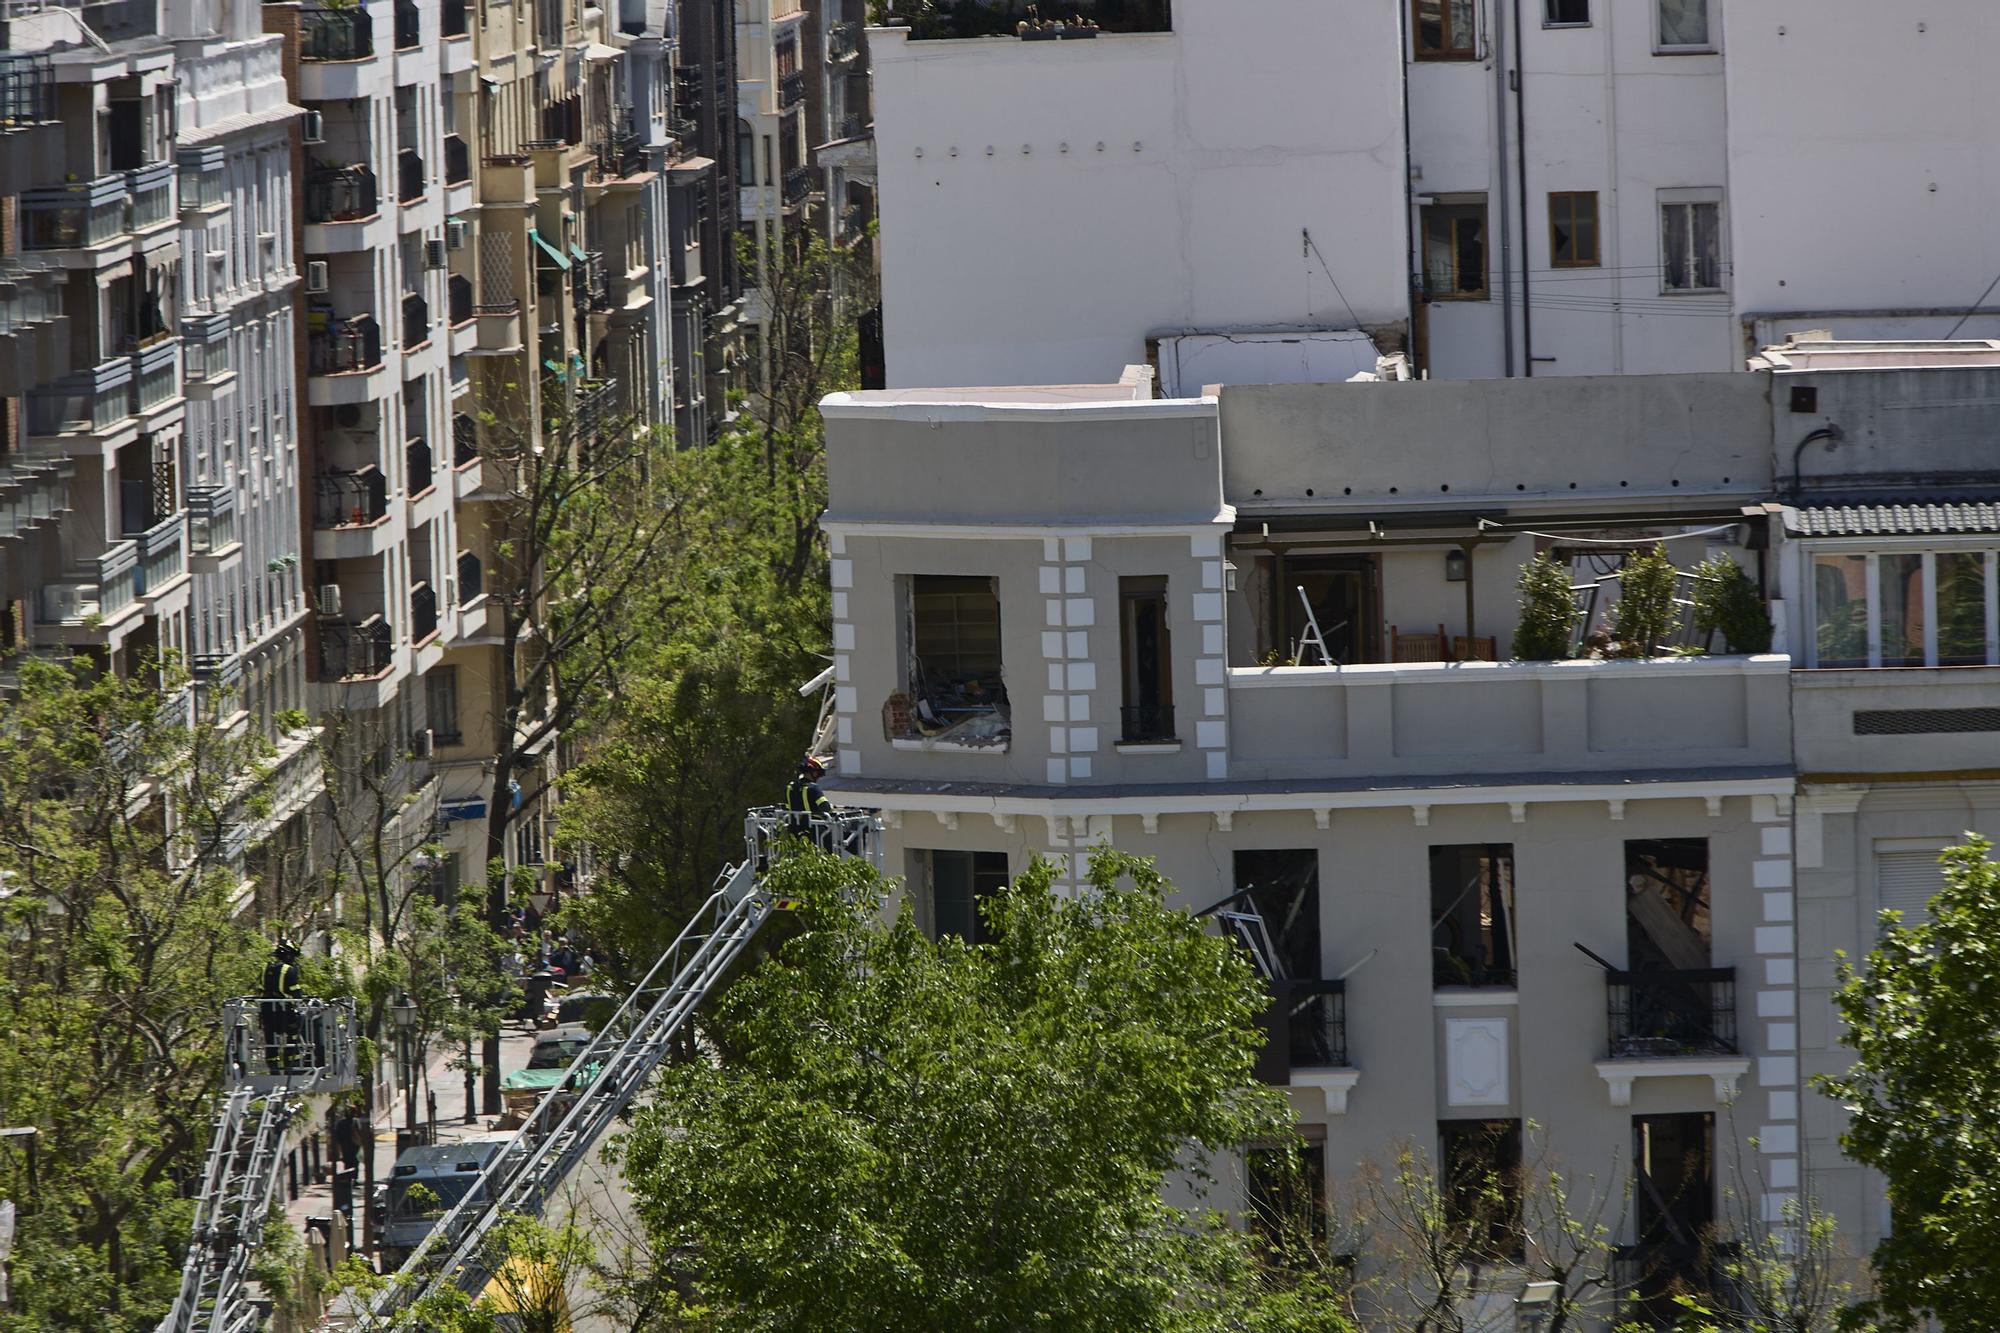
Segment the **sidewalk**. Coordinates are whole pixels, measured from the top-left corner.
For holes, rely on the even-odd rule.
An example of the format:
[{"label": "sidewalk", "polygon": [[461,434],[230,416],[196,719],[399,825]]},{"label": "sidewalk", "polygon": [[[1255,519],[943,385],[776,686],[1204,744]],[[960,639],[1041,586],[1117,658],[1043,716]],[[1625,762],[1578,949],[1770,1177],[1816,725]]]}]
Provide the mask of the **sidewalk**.
[{"label": "sidewalk", "polygon": [[[430,1051],[425,1071],[415,1082],[416,1121],[420,1129],[428,1123],[427,1090],[436,1096],[436,1142],[449,1143],[493,1131],[499,1116],[479,1116],[472,1125],[465,1124],[465,1077],[463,1069],[453,1066],[463,1053],[447,1049]],[[328,1217],[333,1213],[332,1150],[326,1132],[326,1098],[313,1098],[299,1128],[301,1140],[319,1132],[323,1180],[317,1184],[310,1179],[308,1151],[303,1145],[295,1151],[300,1176],[297,1195],[286,1206],[287,1219],[294,1229],[303,1232],[308,1217]],[[399,1078],[386,1105],[377,1105],[373,1118],[374,1180],[379,1184],[389,1180],[397,1151],[397,1133],[409,1123]],[[534,1043],[536,1030],[523,1023],[507,1023],[502,1029],[500,1065],[503,1074],[524,1068]],[[365,1170],[356,1174],[352,1231],[357,1247],[365,1245],[364,1214],[367,1190]],[[475,1108],[479,1100],[479,1079],[475,1075]],[[285,1190],[288,1182],[280,1180],[279,1190]]]}]

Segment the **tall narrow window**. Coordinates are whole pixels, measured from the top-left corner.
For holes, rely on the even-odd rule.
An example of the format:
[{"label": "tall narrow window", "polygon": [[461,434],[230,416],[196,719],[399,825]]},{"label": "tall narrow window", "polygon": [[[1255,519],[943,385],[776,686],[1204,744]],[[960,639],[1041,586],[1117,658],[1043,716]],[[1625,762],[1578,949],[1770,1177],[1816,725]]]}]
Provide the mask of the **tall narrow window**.
[{"label": "tall narrow window", "polygon": [[1869,664],[1869,606],[1866,556],[1859,554],[1818,554],[1813,557],[1813,586],[1816,626],[1816,665],[1820,667],[1863,667]]},{"label": "tall narrow window", "polygon": [[1985,611],[1986,565],[1984,552],[1941,552],[1935,555],[1936,628],[1939,665],[1975,665],[1986,663],[1987,629]]},{"label": "tall narrow window", "polygon": [[1556,192],[1549,195],[1549,214],[1551,265],[1558,268],[1595,267],[1600,264],[1598,233],[1598,196],[1596,192]]},{"label": "tall narrow window", "polygon": [[1879,555],[1879,587],[1881,602],[1880,650],[1883,667],[1925,665],[1925,599],[1922,572],[1922,556],[1914,553]]},{"label": "tall narrow window", "polygon": [[1708,0],[1658,0],[1658,50],[1662,52],[1696,52],[1712,50],[1713,44]]},{"label": "tall narrow window", "polygon": [[1414,16],[1414,55],[1417,60],[1471,60],[1476,58],[1474,0],[1412,0]]},{"label": "tall narrow window", "polygon": [[1677,1297],[1680,1292],[1709,1290],[1714,1260],[1707,1252],[1716,1215],[1714,1116],[1711,1112],[1633,1117],[1634,1197],[1637,1245],[1629,1256],[1634,1282],[1627,1298],[1646,1327],[1669,1327],[1681,1312]]},{"label": "tall narrow window", "polygon": [[1121,737],[1126,744],[1172,740],[1176,734],[1172,700],[1172,668],[1167,615],[1167,580],[1163,577],[1122,577],[1119,582],[1120,602],[1121,664],[1123,692]]},{"label": "tall narrow window", "polygon": [[927,852],[932,895],[932,915],[935,937],[953,936],[971,943],[986,943],[990,938],[979,904],[1005,888],[1008,881],[1007,854],[1000,852],[933,851]]},{"label": "tall narrow window", "polygon": [[442,745],[457,745],[461,743],[457,681],[458,670],[457,666],[438,666],[425,674],[428,719],[435,743]]},{"label": "tall narrow window", "polygon": [[1435,986],[1511,986],[1516,984],[1512,933],[1513,866],[1511,845],[1477,845],[1436,846],[1430,849],[1430,873],[1433,969]]},{"label": "tall narrow window", "polygon": [[1486,206],[1483,200],[1472,203],[1433,204],[1422,209],[1426,293],[1431,300],[1475,300],[1487,298]]},{"label": "tall narrow window", "polygon": [[1661,204],[1662,266],[1662,289],[1669,293],[1719,290],[1721,286],[1720,202],[1715,200],[1676,201]]},{"label": "tall narrow window", "polygon": [[1499,1260],[1519,1254],[1521,1247],[1521,1125],[1517,1120],[1439,1122],[1444,1213],[1448,1225],[1466,1232],[1482,1253]]},{"label": "tall narrow window", "polygon": [[1625,845],[1628,963],[1630,971],[1701,970],[1711,965],[1711,935],[1708,842],[1703,837],[1628,841]]}]

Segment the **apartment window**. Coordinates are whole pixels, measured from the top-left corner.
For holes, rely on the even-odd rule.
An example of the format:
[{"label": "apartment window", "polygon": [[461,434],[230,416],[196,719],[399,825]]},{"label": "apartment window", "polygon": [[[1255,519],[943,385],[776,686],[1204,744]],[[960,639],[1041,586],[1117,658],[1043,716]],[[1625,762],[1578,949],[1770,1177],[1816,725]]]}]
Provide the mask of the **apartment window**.
[{"label": "apartment window", "polygon": [[1812,665],[1821,668],[1986,664],[2000,660],[2000,619],[1988,603],[1995,576],[1993,551],[1942,551],[1938,552],[1817,553],[1811,558],[1814,634]]},{"label": "apartment window", "polygon": [[1600,265],[1597,192],[1554,192],[1549,195],[1549,213],[1551,266],[1557,268],[1595,267]]},{"label": "apartment window", "polygon": [[1471,60],[1477,58],[1475,43],[1475,0],[1413,0],[1415,46],[1414,55],[1417,60]]},{"label": "apartment window", "polygon": [[1663,192],[1661,203],[1662,287],[1665,293],[1712,291],[1721,289],[1720,197],[1718,192],[1697,192],[1696,198],[1682,197],[1682,192]]},{"label": "apartment window", "polygon": [[1429,855],[1434,986],[1513,986],[1516,980],[1512,914],[1514,895],[1512,845],[1477,844],[1431,847]]},{"label": "apartment window", "polygon": [[976,944],[989,942],[991,937],[979,906],[988,898],[1008,887],[1008,864],[1005,852],[930,851],[926,853],[932,900],[932,920],[935,938],[951,936]]},{"label": "apartment window", "polygon": [[457,666],[440,666],[433,669],[425,675],[427,714],[435,743],[442,745],[459,745],[462,741],[459,720]]},{"label": "apartment window", "polygon": [[1930,901],[1945,888],[1944,868],[1939,858],[1944,846],[1928,840],[1881,840],[1875,844],[1877,912],[1893,910],[1899,913],[1899,925],[1910,926],[1929,923]]},{"label": "apartment window", "polygon": [[1633,972],[1702,970],[1710,967],[1712,934],[1708,843],[1704,837],[1626,841],[1625,846],[1628,969]]},{"label": "apartment window", "polygon": [[1586,26],[1590,23],[1589,0],[1545,0],[1544,27]]},{"label": "apartment window", "polygon": [[1167,582],[1164,576],[1122,577],[1119,582],[1120,604],[1121,666],[1124,699],[1121,712],[1121,739],[1129,744],[1172,740],[1176,736],[1172,700],[1172,661],[1168,629]]},{"label": "apartment window", "polygon": [[1483,300],[1488,296],[1486,221],[1486,204],[1483,197],[1476,202],[1439,203],[1425,206],[1422,211],[1426,295],[1430,300]]},{"label": "apartment window", "polygon": [[1239,850],[1233,856],[1234,885],[1262,923],[1262,941],[1243,941],[1259,956],[1268,974],[1296,979],[1315,979],[1320,976],[1321,958],[1316,849]]},{"label": "apartment window", "polygon": [[997,580],[987,576],[911,575],[906,579],[905,673],[913,725],[920,734],[936,736],[948,731],[978,730],[982,740],[1004,739],[1006,726]]},{"label": "apartment window", "polygon": [[1711,32],[1709,0],[1657,0],[1658,41],[1656,50],[1663,53],[1712,51],[1714,47]]},{"label": "apartment window", "polygon": [[1280,1260],[1293,1255],[1304,1260],[1308,1246],[1315,1250],[1324,1246],[1328,1236],[1324,1125],[1301,1125],[1302,1142],[1287,1145],[1255,1144],[1245,1152],[1248,1222],[1266,1246]]},{"label": "apartment window", "polygon": [[1701,1112],[1634,1117],[1635,1213],[1637,1240],[1641,1249],[1698,1259],[1716,1219],[1713,1113]]},{"label": "apartment window", "polygon": [[1461,1234],[1467,1234],[1480,1251],[1497,1260],[1519,1255],[1521,1247],[1521,1128],[1519,1120],[1440,1121],[1441,1194],[1447,1224]]}]

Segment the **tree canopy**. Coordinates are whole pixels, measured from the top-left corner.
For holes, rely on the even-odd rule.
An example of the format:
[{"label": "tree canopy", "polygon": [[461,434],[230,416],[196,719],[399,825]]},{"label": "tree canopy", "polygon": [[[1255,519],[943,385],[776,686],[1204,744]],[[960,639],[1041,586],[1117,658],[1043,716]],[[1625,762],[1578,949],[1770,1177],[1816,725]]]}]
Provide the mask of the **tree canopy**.
[{"label": "tree canopy", "polygon": [[1240,951],[1164,901],[1165,884],[1147,862],[1108,850],[1093,859],[1085,892],[1062,897],[1039,861],[1014,887],[983,902],[991,944],[926,939],[906,912],[884,919],[885,885],[866,863],[801,853],[778,863],[769,890],[800,902],[797,934],[722,996],[703,1045],[720,1056],[672,1068],[621,1147],[641,1214],[717,1327],[876,1331],[1304,1329],[1345,1327],[1329,1303],[1289,1300],[1282,1284],[1250,1279],[1245,1235],[1224,1225],[1207,1187],[1224,1156],[1250,1142],[1289,1140],[1293,1120],[1282,1094],[1253,1080],[1266,992]]},{"label": "tree canopy", "polygon": [[2000,1305],[2000,1120],[1993,1112],[2000,1103],[2000,868],[1989,859],[1990,842],[1970,837],[1944,854],[1945,886],[1931,901],[1928,922],[1903,922],[1886,912],[1890,926],[1861,969],[1845,968],[1837,1002],[1856,1061],[1844,1075],[1821,1080],[1822,1089],[1853,1108],[1842,1143],[1849,1156],[1884,1173],[1887,1181],[1893,1228],[1874,1250],[1876,1292],[1873,1307],[1888,1328],[1911,1328],[1931,1317],[1948,1333],[1991,1328]]}]

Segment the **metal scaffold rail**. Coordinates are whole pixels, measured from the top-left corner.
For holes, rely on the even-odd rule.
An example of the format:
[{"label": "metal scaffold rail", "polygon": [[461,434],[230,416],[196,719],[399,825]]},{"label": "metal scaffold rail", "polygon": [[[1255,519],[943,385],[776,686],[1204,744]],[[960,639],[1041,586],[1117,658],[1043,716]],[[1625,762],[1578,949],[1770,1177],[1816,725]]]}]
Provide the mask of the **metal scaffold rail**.
[{"label": "metal scaffold rail", "polygon": [[490,1281],[491,1235],[510,1215],[538,1215],[562,1183],[643,1087],[690,1016],[725,980],[775,908],[762,877],[783,851],[788,836],[802,838],[828,850],[881,863],[881,822],[871,813],[846,809],[808,819],[773,808],[751,810],[745,821],[746,859],[719,875],[715,891],[568,1069],[562,1084],[542,1098],[508,1150],[500,1154],[410,1256],[392,1282],[376,1296],[368,1313],[381,1324],[431,1292],[454,1286],[475,1295]]},{"label": "metal scaffold rail", "polygon": [[178,1295],[157,1333],[247,1333],[262,1321],[263,1307],[248,1297],[247,1274],[269,1214],[281,1165],[286,1132],[305,1095],[352,1087],[356,1078],[353,1001],[241,999],[230,1000],[224,1007],[225,1079]]}]

